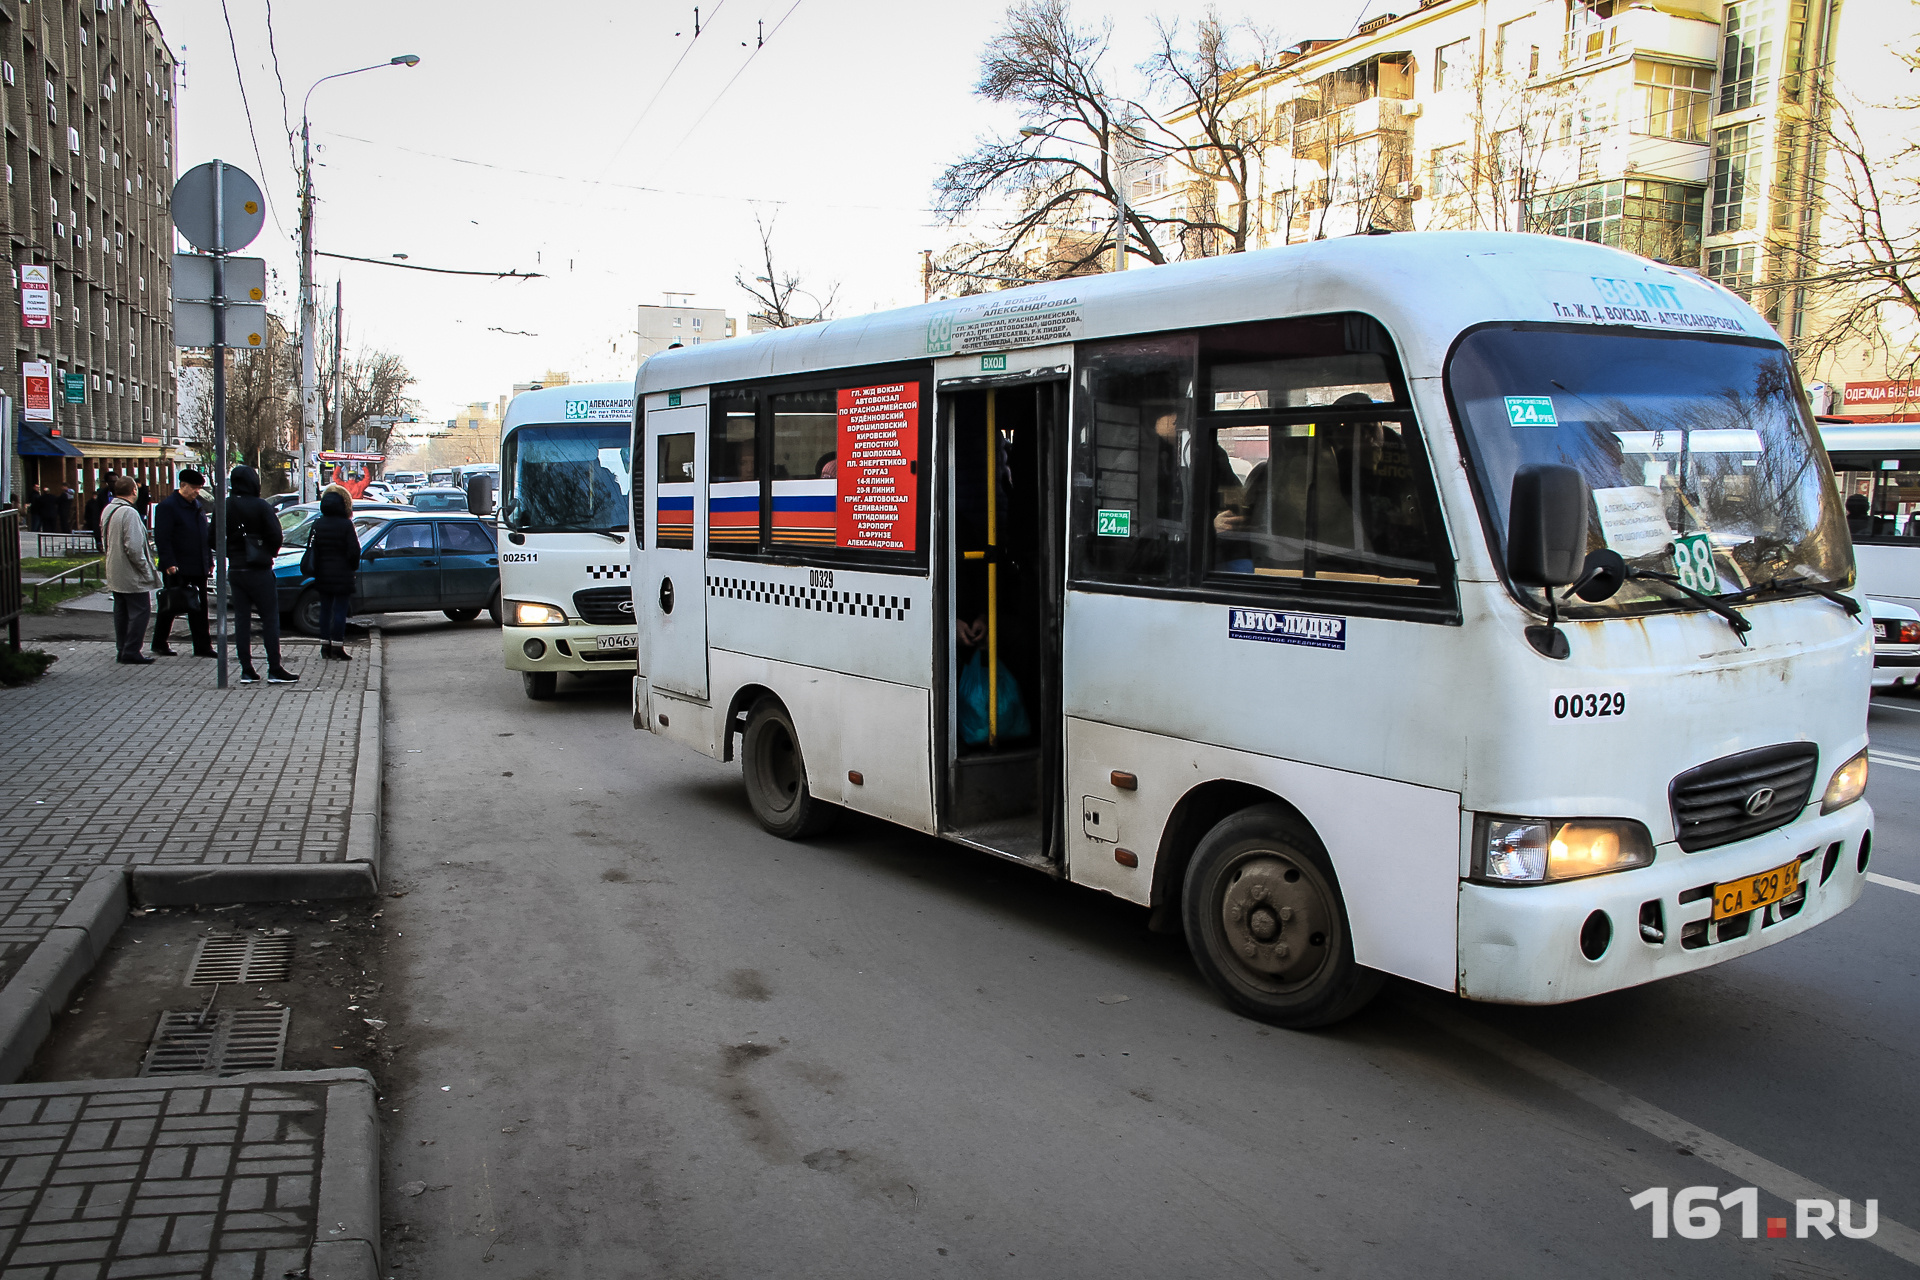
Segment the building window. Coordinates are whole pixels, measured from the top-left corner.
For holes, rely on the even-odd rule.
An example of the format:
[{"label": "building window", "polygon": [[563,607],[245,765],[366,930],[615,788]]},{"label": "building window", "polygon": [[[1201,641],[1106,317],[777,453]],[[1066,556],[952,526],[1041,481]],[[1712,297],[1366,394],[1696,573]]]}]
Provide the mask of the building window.
[{"label": "building window", "polygon": [[1724,112],[1740,110],[1765,101],[1773,53],[1772,0],[1732,0],[1725,8],[1723,23],[1722,83],[1718,110]]},{"label": "building window", "polygon": [[1639,60],[1636,64],[1636,86],[1645,100],[1644,131],[1648,135],[1704,144],[1707,140],[1713,72],[1707,68],[1689,67]]},{"label": "building window", "polygon": [[1467,152],[1464,144],[1435,149],[1430,156],[1430,193],[1433,198],[1440,199],[1460,194],[1467,190]]},{"label": "building window", "polygon": [[1803,145],[1803,136],[1808,132],[1804,123],[1782,120],[1776,134],[1776,164],[1773,184],[1772,225],[1777,230],[1792,232],[1798,226],[1811,193],[1804,189],[1806,149]]},{"label": "building window", "polygon": [[1710,235],[1751,229],[1753,224],[1748,208],[1748,175],[1756,150],[1756,125],[1741,125],[1714,131],[1713,201]]},{"label": "building window", "polygon": [[1660,261],[1696,268],[1700,258],[1704,187],[1678,183],[1631,179],[1589,185],[1549,194],[1532,202],[1531,221],[1534,231],[1610,245]]},{"label": "building window", "polygon": [[672,318],[672,327],[682,327],[682,317],[677,315]]},{"label": "building window", "polygon": [[692,323],[691,327],[695,329],[701,329],[703,326],[703,318],[697,316],[692,318]]},{"label": "building window", "polygon": [[1751,246],[1731,246],[1708,250],[1706,274],[1708,278],[1744,298],[1751,297],[1754,277],[1755,249]]},{"label": "building window", "polygon": [[1464,87],[1467,82],[1471,59],[1469,39],[1462,39],[1440,47],[1436,51],[1433,86],[1435,92]]}]

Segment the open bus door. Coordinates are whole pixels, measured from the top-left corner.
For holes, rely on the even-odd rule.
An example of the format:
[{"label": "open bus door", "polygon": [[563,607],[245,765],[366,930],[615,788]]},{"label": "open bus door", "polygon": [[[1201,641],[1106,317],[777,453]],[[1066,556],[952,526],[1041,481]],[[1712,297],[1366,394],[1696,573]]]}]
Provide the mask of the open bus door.
[{"label": "open bus door", "polygon": [[646,615],[647,648],[645,677],[652,688],[702,701],[708,698],[706,557],[707,553],[707,451],[704,447],[708,407],[704,404],[652,409],[645,414],[644,457],[634,459],[636,474],[644,467],[650,482],[645,487],[645,567],[634,605]]},{"label": "open bus door", "polygon": [[940,384],[940,416],[950,488],[943,519],[947,564],[946,724],[941,812],[941,831],[955,839],[1057,874],[1064,871],[1062,669],[1067,378],[1059,365],[1004,379],[949,380]]}]

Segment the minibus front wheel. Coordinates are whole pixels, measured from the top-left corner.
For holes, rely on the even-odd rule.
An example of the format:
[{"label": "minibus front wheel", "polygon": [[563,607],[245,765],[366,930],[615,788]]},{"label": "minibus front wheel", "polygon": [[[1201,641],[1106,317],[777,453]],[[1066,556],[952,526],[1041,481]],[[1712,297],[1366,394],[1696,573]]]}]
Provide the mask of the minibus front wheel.
[{"label": "minibus front wheel", "polygon": [[1280,1026],[1303,1029],[1331,1024],[1355,1013],[1377,993],[1384,975],[1356,964],[1344,905],[1330,861],[1316,842],[1300,831],[1297,817],[1280,805],[1259,805],[1224,818],[1200,842],[1188,866],[1182,893],[1183,923],[1196,963],[1209,982],[1242,1014]]},{"label": "minibus front wheel", "polygon": [[764,696],[752,705],[744,731],[741,752],[745,789],[755,817],[768,832],[785,839],[803,839],[829,830],[838,814],[838,807],[813,797],[807,784],[806,771],[797,733],[785,707],[774,696]]}]

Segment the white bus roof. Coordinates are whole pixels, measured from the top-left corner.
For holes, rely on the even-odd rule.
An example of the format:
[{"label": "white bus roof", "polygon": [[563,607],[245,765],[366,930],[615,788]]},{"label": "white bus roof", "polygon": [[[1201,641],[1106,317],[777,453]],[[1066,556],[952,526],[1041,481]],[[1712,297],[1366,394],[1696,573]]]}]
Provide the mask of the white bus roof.
[{"label": "white bus roof", "polygon": [[570,384],[522,392],[509,401],[502,427],[503,434],[527,423],[549,424],[592,421],[632,423],[634,388],[630,381],[609,382]]},{"label": "white bus roof", "polygon": [[1822,423],[1819,430],[1828,453],[1905,454],[1920,457],[1920,424],[1834,424]]},{"label": "white bus roof", "polygon": [[1667,332],[1719,333],[1779,340],[1773,329],[1742,300],[1698,275],[1595,244],[1539,234],[1488,232],[1429,232],[1350,237],[1028,286],[661,352],[641,365],[633,387],[637,395],[813,371],[917,360],[1291,316],[1356,310],[1377,317],[1397,339],[1410,376],[1435,376],[1458,333],[1474,324],[1505,320],[1625,325]]}]

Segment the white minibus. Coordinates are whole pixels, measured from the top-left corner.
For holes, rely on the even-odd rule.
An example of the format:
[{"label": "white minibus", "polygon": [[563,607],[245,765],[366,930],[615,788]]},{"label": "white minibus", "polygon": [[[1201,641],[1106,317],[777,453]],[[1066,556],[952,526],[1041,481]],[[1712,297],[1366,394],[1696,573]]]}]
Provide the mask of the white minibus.
[{"label": "white minibus", "polygon": [[627,540],[632,508],[629,451],[634,416],[632,384],[621,382],[568,385],[520,393],[510,402],[502,426],[497,514],[499,528],[503,648],[506,668],[521,672],[526,696],[542,701],[555,695],[559,673],[634,671],[636,638]]},{"label": "white minibus", "polygon": [[1856,901],[1871,853],[1865,725],[1871,647],[1834,480],[1787,350],[1748,305],[1700,277],[1596,245],[1536,235],[1440,232],[1351,238],[1009,290],[658,354],[638,371],[635,726],[742,766],[748,803],[768,831],[801,838],[851,808],[1141,904],[1152,928],[1183,931],[1199,968],[1235,1009],[1284,1026],[1320,1026],[1360,1008],[1388,973],[1489,1002],[1556,1003],[1704,968],[1802,933]]},{"label": "white minibus", "polygon": [[1832,463],[1843,500],[1858,497],[1865,501],[1865,520],[1856,519],[1853,539],[1862,591],[1876,598],[1920,608],[1920,423],[1876,422],[1821,420],[1820,430]]}]

